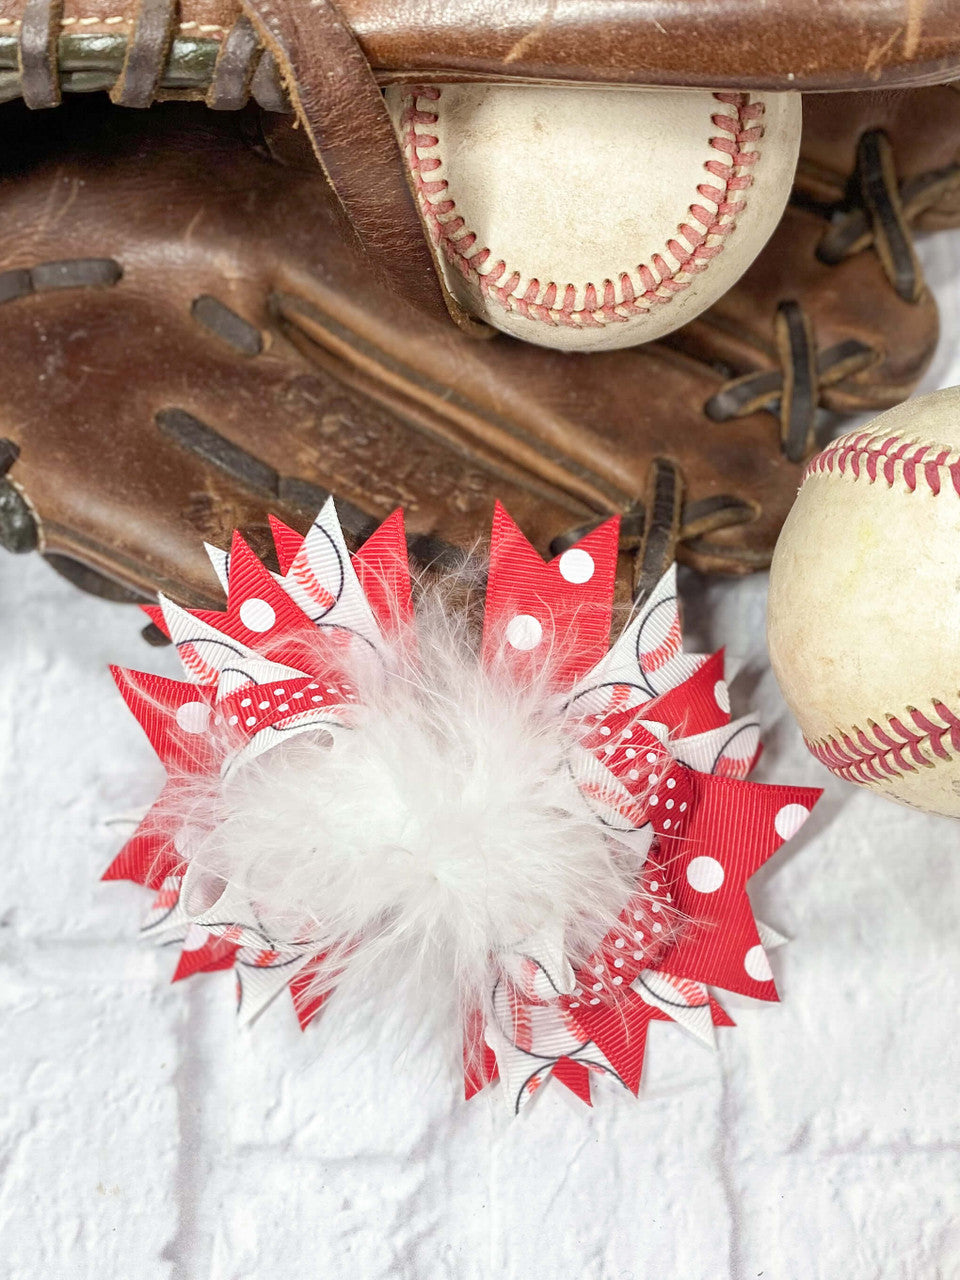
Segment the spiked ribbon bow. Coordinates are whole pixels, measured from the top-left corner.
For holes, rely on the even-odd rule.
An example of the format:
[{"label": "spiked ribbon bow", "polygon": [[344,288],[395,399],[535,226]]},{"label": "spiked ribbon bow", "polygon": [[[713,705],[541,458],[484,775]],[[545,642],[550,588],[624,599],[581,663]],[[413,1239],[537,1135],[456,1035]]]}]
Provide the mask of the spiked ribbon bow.
[{"label": "spiked ribbon bow", "polygon": [[[463,1031],[466,1097],[500,1078],[511,1109],[517,1110],[552,1076],[589,1104],[592,1080],[608,1075],[638,1093],[649,1023],[669,1020],[711,1045],[715,1027],[734,1025],[712,991],[713,987],[772,1002],[778,998],[766,951],[783,939],[754,919],[745,882],[804,822],[820,794],[816,789],[757,784],[746,779],[760,752],[758,724],[750,716],[732,722],[721,652],[708,657],[683,650],[674,568],[668,571],[610,648],[619,521],[611,519],[546,564],[499,505],[493,521],[482,647],[486,661],[503,652],[518,682],[546,661],[580,728],[572,766],[578,787],[598,819],[642,856],[635,894],[590,959],[575,970],[565,955],[562,932],[530,939],[502,966],[485,1006],[468,1013]],[[211,888],[182,853],[189,842],[169,793],[193,776],[227,771],[297,734],[347,726],[359,695],[337,665],[345,634],[381,651],[416,627],[402,512],[392,514],[353,556],[349,553],[330,499],[304,536],[271,520],[280,573],[271,573],[237,534],[229,552],[207,548],[228,598],[225,612],[185,610],[164,597],[147,611],[175,645],[186,681],[115,669],[120,691],[170,774],[166,788],[103,876],[145,884],[155,895],[142,933],[183,947],[172,980],[229,967],[237,974],[239,1018],[249,1022],[283,990],[289,991],[302,1028],[312,1021],[336,986],[337,975],[309,945],[267,937],[250,903],[228,885]]]}]

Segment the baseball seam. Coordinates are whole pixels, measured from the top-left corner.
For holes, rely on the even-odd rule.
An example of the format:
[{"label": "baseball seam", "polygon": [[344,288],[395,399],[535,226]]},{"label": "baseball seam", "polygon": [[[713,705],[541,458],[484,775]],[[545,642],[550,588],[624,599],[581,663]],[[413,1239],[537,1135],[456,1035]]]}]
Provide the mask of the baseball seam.
[{"label": "baseball seam", "polygon": [[[935,766],[938,761],[950,761],[960,750],[960,718],[938,699],[931,704],[940,724],[916,708],[910,706],[903,717],[887,715],[884,728],[872,720],[867,722],[867,730],[856,726],[815,741],[805,740],[807,747],[817,759],[835,774],[848,781],[866,784],[900,778],[906,773]],[[909,718],[917,728],[912,728],[904,721]]]},{"label": "baseball seam", "polygon": [[899,479],[910,493],[924,487],[937,496],[945,482],[953,485],[954,492],[960,497],[960,452],[936,445],[924,444],[898,435],[884,436],[864,432],[853,436],[842,437],[814,458],[806,467],[800,487],[812,476],[834,474],[874,483],[879,479],[885,480],[890,487]]},{"label": "baseball seam", "polygon": [[[832,772],[848,781],[862,783],[881,782],[952,759],[960,752],[960,717],[936,698],[931,702],[936,720],[912,706],[900,716],[886,714],[884,727],[870,719],[866,729],[856,725],[814,741],[805,739],[808,749]],[[899,482],[911,493],[921,489],[938,496],[946,483],[960,497],[960,452],[941,446],[922,443],[896,434],[886,436],[864,432],[840,438],[807,464],[801,486],[812,476],[835,475],[872,484],[883,481],[890,487]]]},{"label": "baseball seam", "polygon": [[456,201],[448,196],[448,182],[437,174],[443,163],[440,157],[420,155],[438,145],[438,138],[427,130],[439,122],[440,87],[414,86],[404,94],[400,123],[401,140],[422,214],[430,235],[454,268],[486,298],[527,319],[558,327],[593,328],[628,321],[672,300],[719,256],[746,202],[736,197],[752,185],[752,169],[760,154],[756,146],[763,135],[764,104],[741,92],[716,92],[712,97],[725,108],[710,117],[719,134],[709,138],[709,145],[721,158],[708,159],[703,166],[719,184],[698,184],[697,195],[716,207],[713,212],[701,202],[690,203],[687,220],[678,226],[676,237],[667,240],[664,248],[680,265],[672,268],[660,253],[653,254],[649,263],[625,269],[613,279],[578,284],[525,278],[522,272],[477,244],[477,237],[456,210]]}]

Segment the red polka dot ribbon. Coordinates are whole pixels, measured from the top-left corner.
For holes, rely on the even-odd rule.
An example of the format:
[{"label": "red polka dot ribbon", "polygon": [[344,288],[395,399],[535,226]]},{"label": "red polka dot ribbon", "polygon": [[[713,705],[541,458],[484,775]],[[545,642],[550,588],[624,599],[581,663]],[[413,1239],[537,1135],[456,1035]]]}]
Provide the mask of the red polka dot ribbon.
[{"label": "red polka dot ribbon", "polygon": [[[464,1070],[467,1097],[499,1078],[511,1109],[518,1110],[551,1077],[589,1104],[592,1084],[605,1077],[638,1092],[649,1022],[671,1020],[711,1044],[715,1027],[732,1025],[712,987],[773,1001],[777,996],[767,950],[780,939],[754,918],[746,888],[750,876],[802,825],[819,796],[816,789],[760,785],[746,779],[759,753],[758,725],[749,716],[732,722],[722,655],[687,654],[683,649],[674,571],[669,572],[611,646],[610,636],[619,521],[609,520],[562,554],[545,563],[499,504],[494,514],[482,644],[482,659],[522,683],[542,679],[570,721],[570,771],[596,823],[636,859],[636,889],[613,928],[575,969],[566,954],[562,924],[491,960],[490,999],[464,1019]],[[228,968],[236,973],[241,1017],[251,1019],[282,991],[289,991],[304,1028],[319,1012],[340,976],[306,941],[277,941],[264,934],[253,905],[219,890],[199,910],[184,885],[197,878],[188,853],[204,828],[185,825],[177,795],[197,777],[213,776],[297,733],[348,727],[362,695],[344,674],[344,647],[359,642],[379,655],[416,630],[402,513],[396,511],[353,556],[345,545],[332,501],[327,503],[304,536],[271,518],[280,573],[271,573],[238,535],[228,552],[209,549],[228,596],[224,612],[183,609],[166,599],[147,611],[175,645],[187,678],[183,682],[134,671],[114,670],[119,689],[169,773],[165,790],[105,873],[105,879],[131,879],[155,891],[144,933],[182,946],[174,978]]]}]

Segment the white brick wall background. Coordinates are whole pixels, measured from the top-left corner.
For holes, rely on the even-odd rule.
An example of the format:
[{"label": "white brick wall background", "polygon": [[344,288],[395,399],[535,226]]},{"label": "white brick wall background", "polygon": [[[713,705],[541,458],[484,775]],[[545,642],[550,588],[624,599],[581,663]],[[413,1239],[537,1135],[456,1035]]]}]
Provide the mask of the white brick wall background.
[{"label": "white brick wall background", "polygon": [[[97,881],[127,829],[110,821],[150,801],[162,772],[107,676],[108,661],[172,672],[172,656],[142,644],[138,612],[81,596],[35,558],[3,558],[0,572],[0,1278],[18,1280],[645,1280],[650,1276],[704,1280],[949,1280],[960,1275],[960,1010],[960,823],[911,813],[833,780],[805,752],[778,695],[762,646],[765,579],[707,583],[685,574],[688,627],[700,640],[724,644],[740,671],[732,689],[736,706],[760,709],[768,748],[760,777],[827,786],[825,797],[803,834],[752,882],[757,912],[793,940],[772,960],[785,1002],[778,1007],[728,1001],[739,1028],[720,1032],[715,1056],[667,1024],[653,1024],[640,1102],[601,1084],[590,1112],[553,1085],[517,1120],[508,1119],[495,1092],[463,1104],[453,1043],[418,1045],[408,1029],[363,1012],[347,1024],[331,1011],[302,1036],[288,1004],[279,1001],[250,1031],[236,1028],[228,972],[169,986],[175,955],[137,941],[144,891]],[[960,234],[929,241],[922,250],[942,306],[946,338],[927,387],[960,381]]]}]

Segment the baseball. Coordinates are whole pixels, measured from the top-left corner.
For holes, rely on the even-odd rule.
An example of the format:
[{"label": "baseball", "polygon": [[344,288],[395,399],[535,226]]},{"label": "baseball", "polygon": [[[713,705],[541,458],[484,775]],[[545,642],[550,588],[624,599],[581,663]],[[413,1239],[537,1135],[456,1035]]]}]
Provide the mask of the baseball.
[{"label": "baseball", "polygon": [[790,191],[799,147],[801,115],[800,94],[720,92],[696,89],[600,89],[464,84],[388,86],[385,97],[409,167],[422,219],[439,252],[447,287],[467,311],[499,329],[535,344],[575,351],[614,349],[653,340],[689,321],[724,293],[750,265],[776,226]]},{"label": "baseball", "polygon": [[960,815],[960,387],[905,402],[859,430],[840,437],[808,464],[796,502],[783,528],[772,563],[768,612],[768,637],[772,666],[811,752],[835,774],[902,803],[941,814]]}]

